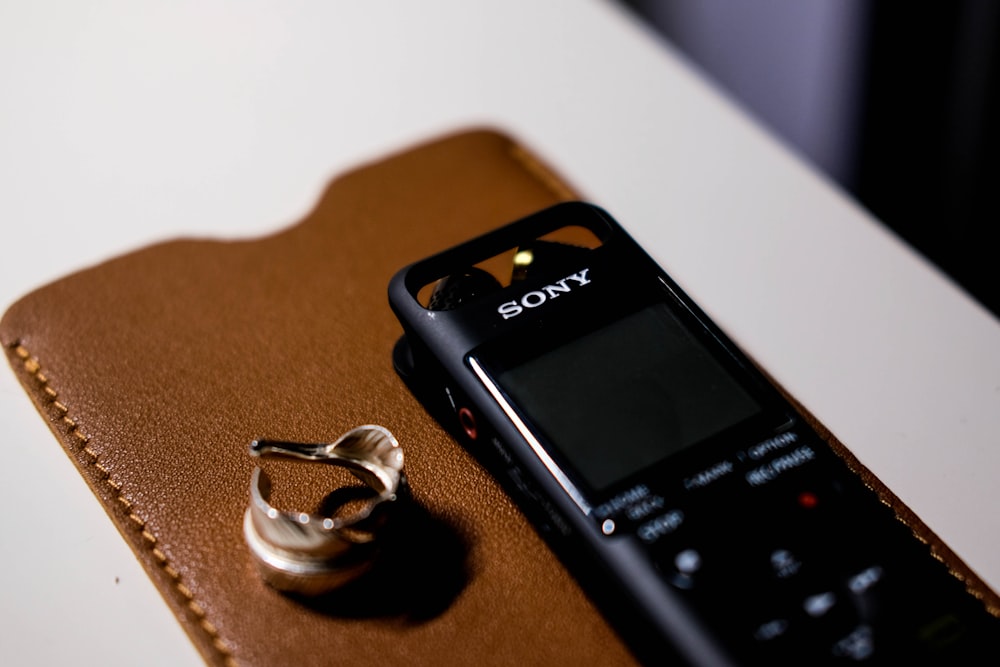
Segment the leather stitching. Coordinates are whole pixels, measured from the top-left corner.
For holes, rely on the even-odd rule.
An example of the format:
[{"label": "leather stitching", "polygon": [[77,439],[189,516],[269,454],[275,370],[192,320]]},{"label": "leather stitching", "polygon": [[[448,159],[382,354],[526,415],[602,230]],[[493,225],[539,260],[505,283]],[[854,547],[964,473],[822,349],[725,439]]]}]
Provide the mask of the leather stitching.
[{"label": "leather stitching", "polygon": [[71,416],[69,408],[59,400],[58,393],[52,386],[38,359],[30,354],[29,350],[19,341],[10,346],[16,359],[13,365],[19,362],[25,372],[38,383],[37,389],[43,401],[52,411],[68,436],[67,443],[84,455],[83,460],[95,470],[99,479],[112,491],[116,503],[125,513],[129,523],[137,530],[142,541],[161,570],[170,578],[174,589],[180,596],[198,626],[206,635],[220,662],[228,667],[236,664],[230,648],[221,637],[215,625],[208,620],[205,610],[197,601],[194,594],[183,581],[180,573],[173,567],[165,553],[160,547],[158,538],[153,534],[140,514],[122,492],[122,485],[101,462],[99,453],[91,447],[91,438]]}]

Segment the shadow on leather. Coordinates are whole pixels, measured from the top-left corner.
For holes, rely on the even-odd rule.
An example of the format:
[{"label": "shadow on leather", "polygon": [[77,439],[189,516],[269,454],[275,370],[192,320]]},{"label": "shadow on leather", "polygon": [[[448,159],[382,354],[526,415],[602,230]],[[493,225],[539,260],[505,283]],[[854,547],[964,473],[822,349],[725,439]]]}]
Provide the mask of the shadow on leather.
[{"label": "shadow on leather", "polygon": [[434,515],[413,499],[394,504],[379,532],[380,549],[371,569],[359,578],[333,591],[317,597],[291,596],[314,611],[334,616],[353,618],[396,618],[412,623],[420,623],[437,617],[449,607],[469,581],[468,557],[469,549],[467,542],[456,527]]}]

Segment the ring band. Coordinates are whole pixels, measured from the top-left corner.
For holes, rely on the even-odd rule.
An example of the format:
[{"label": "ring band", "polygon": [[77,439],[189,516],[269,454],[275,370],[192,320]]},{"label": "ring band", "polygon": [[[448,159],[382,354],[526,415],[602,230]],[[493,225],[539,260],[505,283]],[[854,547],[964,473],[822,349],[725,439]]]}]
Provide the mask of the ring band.
[{"label": "ring band", "polygon": [[289,458],[343,467],[369,487],[375,494],[353,513],[345,517],[332,517],[309,513],[278,510],[270,505],[271,481],[258,466],[251,475],[250,504],[244,516],[244,536],[265,581],[279,591],[318,596],[355,579],[370,568],[378,549],[378,518],[375,511],[384,503],[395,501],[406,484],[402,450],[393,435],[381,426],[367,425],[353,429],[334,442],[327,444],[307,444],[260,440],[250,443],[251,456]]}]

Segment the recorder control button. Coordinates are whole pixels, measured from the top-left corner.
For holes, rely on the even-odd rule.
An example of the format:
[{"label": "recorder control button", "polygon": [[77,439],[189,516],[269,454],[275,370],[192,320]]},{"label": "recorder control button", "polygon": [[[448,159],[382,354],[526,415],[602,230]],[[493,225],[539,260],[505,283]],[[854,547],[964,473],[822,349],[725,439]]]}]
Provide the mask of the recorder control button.
[{"label": "recorder control button", "polygon": [[673,554],[672,560],[668,555],[656,563],[666,581],[676,588],[684,590],[690,590],[694,588],[696,583],[696,575],[702,570],[703,562],[701,553],[693,548],[687,548]]},{"label": "recorder control button", "polygon": [[460,425],[468,437],[472,440],[476,440],[478,437],[478,429],[476,419],[470,408],[463,407],[458,410],[458,417]]},{"label": "recorder control button", "polygon": [[837,602],[837,597],[831,590],[817,594],[808,596],[803,602],[802,607],[808,615],[815,618],[823,617],[832,609]]},{"label": "recorder control button", "polygon": [[768,642],[774,640],[783,635],[787,632],[789,625],[788,620],[783,618],[777,618],[766,622],[757,627],[753,634],[755,639],[762,642]]},{"label": "recorder control button", "polygon": [[865,661],[872,657],[875,651],[875,641],[873,629],[867,625],[859,625],[848,634],[835,642],[832,648],[833,655],[857,662]]},{"label": "recorder control button", "polygon": [[674,565],[678,572],[687,575],[692,575],[702,568],[702,558],[700,553],[695,549],[688,548],[682,551],[677,554],[674,559]]},{"label": "recorder control button", "polygon": [[849,577],[847,584],[848,588],[852,593],[860,595],[872,589],[883,577],[883,570],[881,566],[877,565],[873,565]]},{"label": "recorder control button", "polygon": [[787,549],[775,549],[770,556],[770,562],[774,575],[781,579],[787,579],[798,573],[802,567],[802,563],[796,555]]}]

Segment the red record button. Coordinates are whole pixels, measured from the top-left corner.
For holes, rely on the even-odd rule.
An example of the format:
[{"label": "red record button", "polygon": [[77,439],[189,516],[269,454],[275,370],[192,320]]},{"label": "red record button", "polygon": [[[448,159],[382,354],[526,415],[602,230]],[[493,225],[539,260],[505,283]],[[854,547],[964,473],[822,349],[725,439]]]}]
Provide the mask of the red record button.
[{"label": "red record button", "polygon": [[813,509],[818,505],[819,501],[818,497],[813,492],[807,491],[798,494],[797,501],[800,506],[805,509]]}]

